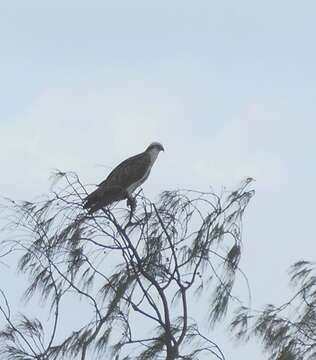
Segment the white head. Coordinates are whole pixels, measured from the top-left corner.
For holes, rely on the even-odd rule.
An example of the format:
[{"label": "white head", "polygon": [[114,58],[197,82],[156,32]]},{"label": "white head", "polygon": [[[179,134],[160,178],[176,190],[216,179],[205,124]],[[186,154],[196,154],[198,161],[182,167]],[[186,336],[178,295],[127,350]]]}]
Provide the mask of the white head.
[{"label": "white head", "polygon": [[147,147],[146,151],[156,152],[159,153],[160,151],[164,151],[164,147],[158,142],[154,142],[152,143]]},{"label": "white head", "polygon": [[163,145],[158,142],[153,142],[147,147],[146,152],[149,153],[151,159],[151,163],[153,164],[157,157],[160,151],[164,151]]}]

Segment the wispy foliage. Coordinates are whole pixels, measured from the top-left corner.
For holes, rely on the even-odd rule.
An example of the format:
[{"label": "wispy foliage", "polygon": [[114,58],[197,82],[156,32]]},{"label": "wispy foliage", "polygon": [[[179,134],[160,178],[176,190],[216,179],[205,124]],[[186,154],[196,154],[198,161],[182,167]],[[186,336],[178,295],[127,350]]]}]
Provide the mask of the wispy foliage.
[{"label": "wispy foliage", "polygon": [[245,307],[240,308],[232,324],[232,328],[238,339],[243,339],[247,340],[252,337],[256,337],[262,340],[265,351],[269,354],[269,359],[286,360],[311,360],[316,358],[316,268],[315,263],[304,261],[299,261],[292,266],[290,270],[290,282],[295,291],[294,296],[287,302],[280,306],[268,305],[261,311],[254,311]]},{"label": "wispy foliage", "polygon": [[[7,324],[0,334],[0,354],[9,359],[85,359],[89,358],[138,359],[198,359],[204,353],[218,359],[224,359],[224,355],[216,344],[199,332],[198,326],[190,316],[190,299],[198,293],[198,299],[210,299],[206,315],[213,324],[222,319],[230,303],[236,299],[232,294],[235,277],[239,270],[238,266],[241,254],[241,220],[246,207],[254,192],[248,189],[252,179],[248,179],[235,191],[220,194],[183,190],[162,192],[158,203],[153,203],[141,193],[137,196],[138,205],[135,212],[121,207],[122,203],[103,209],[91,217],[81,208],[87,192],[76,174],[58,172],[59,188],[43,201],[32,202],[10,203],[7,210],[11,211],[9,229],[16,236],[3,242],[3,247],[22,254],[18,264],[19,271],[27,276],[30,285],[25,289],[24,299],[28,301],[38,295],[50,311],[52,324],[49,328],[38,320],[31,320],[24,316],[19,321],[14,318],[4,295],[0,310]],[[86,304],[86,313],[91,317],[79,329],[69,329],[69,336],[58,336],[65,309],[64,299],[70,297],[81,304]],[[141,318],[142,328],[134,321]]]}]

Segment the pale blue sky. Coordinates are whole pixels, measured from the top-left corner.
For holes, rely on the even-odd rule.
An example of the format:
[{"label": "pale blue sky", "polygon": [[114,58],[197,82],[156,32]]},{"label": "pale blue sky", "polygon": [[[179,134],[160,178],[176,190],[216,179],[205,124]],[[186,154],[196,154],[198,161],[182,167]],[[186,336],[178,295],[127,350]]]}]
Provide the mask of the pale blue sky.
[{"label": "pale blue sky", "polygon": [[[246,176],[255,176],[257,194],[249,208],[245,223],[243,268],[249,277],[256,307],[267,302],[282,302],[286,297],[286,269],[293,262],[316,252],[313,230],[316,174],[315,163],[315,97],[316,70],[315,23],[316,3],[312,1],[147,1],[25,1],[0,1],[0,99],[0,129],[1,195],[26,199],[49,190],[49,172],[54,168],[77,171],[85,182],[99,182],[107,173],[109,168],[126,157],[142,150],[151,141],[160,140],[166,148],[144,188],[153,198],[164,188],[185,187],[208,189],[209,184],[219,188],[223,185],[233,186]],[[222,343],[227,349],[227,359],[264,359],[258,346],[231,348],[223,338]]]}]

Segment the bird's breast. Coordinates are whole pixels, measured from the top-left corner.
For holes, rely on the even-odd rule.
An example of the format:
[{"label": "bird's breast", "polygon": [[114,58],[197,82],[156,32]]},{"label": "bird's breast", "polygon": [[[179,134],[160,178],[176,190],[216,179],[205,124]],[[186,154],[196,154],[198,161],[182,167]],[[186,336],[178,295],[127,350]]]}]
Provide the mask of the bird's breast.
[{"label": "bird's breast", "polygon": [[128,193],[131,194],[146,180],[149,175],[151,168],[152,167],[149,167],[144,176],[132,184],[127,188]]}]

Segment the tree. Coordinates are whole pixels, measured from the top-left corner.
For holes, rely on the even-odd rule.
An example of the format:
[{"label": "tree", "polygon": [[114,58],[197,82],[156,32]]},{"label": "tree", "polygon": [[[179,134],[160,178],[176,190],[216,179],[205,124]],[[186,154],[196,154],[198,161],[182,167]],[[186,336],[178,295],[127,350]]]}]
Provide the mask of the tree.
[{"label": "tree", "polygon": [[247,340],[253,337],[257,337],[261,340],[270,359],[285,360],[310,360],[316,358],[316,268],[315,263],[305,261],[298,261],[290,268],[290,283],[295,289],[293,297],[285,303],[280,306],[269,304],[261,311],[255,311],[245,307],[241,307],[238,311],[235,318],[232,323],[232,329],[235,333],[237,338],[241,340]]},{"label": "tree", "polygon": [[[23,298],[30,300],[38,295],[51,315],[50,323],[24,315],[15,318],[3,291],[0,311],[7,324],[0,333],[0,353],[7,359],[87,359],[89,354],[93,354],[93,358],[138,359],[201,359],[205,355],[207,359],[224,359],[223,351],[213,341],[200,330],[199,323],[192,316],[197,304],[209,305],[202,311],[213,325],[225,316],[229,304],[237,301],[232,292],[236,274],[240,274],[238,265],[241,254],[241,223],[243,214],[254,191],[249,189],[252,179],[248,179],[234,192],[223,191],[221,195],[184,190],[164,191],[156,203],[152,202],[141,192],[137,194],[137,207],[135,211],[120,207],[122,203],[101,210],[93,215],[89,215],[81,208],[87,192],[76,174],[58,172],[58,188],[45,199],[34,202],[11,202],[6,209],[11,211],[9,229],[12,236],[2,242],[3,257],[22,253],[17,266],[21,273],[27,275],[29,283]],[[69,298],[83,306],[86,321],[77,329],[63,322]]]}]

